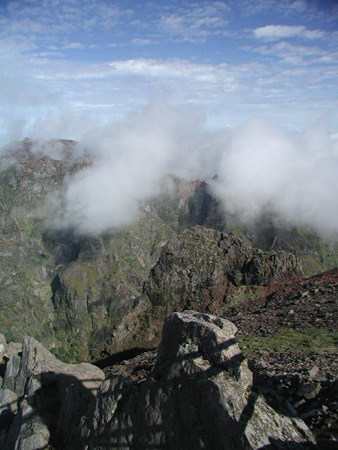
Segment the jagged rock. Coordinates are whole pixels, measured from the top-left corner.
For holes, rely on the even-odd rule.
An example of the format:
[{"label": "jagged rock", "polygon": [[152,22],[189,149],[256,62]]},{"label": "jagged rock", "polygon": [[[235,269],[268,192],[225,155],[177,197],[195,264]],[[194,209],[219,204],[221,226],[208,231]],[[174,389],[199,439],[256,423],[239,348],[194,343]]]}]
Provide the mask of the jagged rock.
[{"label": "jagged rock", "polygon": [[304,423],[298,418],[279,414],[259,395],[252,391],[252,375],[235,339],[236,328],[231,322],[211,315],[186,311],[172,314],[166,322],[163,331],[163,340],[159,349],[155,367],[142,384],[134,384],[129,380],[120,376],[115,376],[102,382],[103,374],[99,369],[88,364],[68,365],[59,361],[31,337],[25,337],[20,365],[14,384],[16,392],[20,397],[19,408],[3,446],[7,450],[31,450],[46,448],[61,448],[65,450],[115,448],[146,449],[161,448],[170,450],[223,449],[232,450],[294,448],[310,448],[314,440]]},{"label": "jagged rock", "polygon": [[272,282],[303,274],[300,262],[294,255],[283,252],[265,252],[244,244],[241,240],[233,236],[200,226],[195,226],[168,242],[164,248],[145,285],[145,292],[153,305],[165,308],[167,313],[174,310],[191,309],[206,311],[219,314],[226,306],[229,301],[230,292],[242,285],[258,285],[265,286]]},{"label": "jagged rock", "polygon": [[160,346],[154,370],[139,389],[128,380],[118,377],[114,377],[104,382],[99,392],[93,418],[93,428],[90,433],[90,448],[96,449],[107,448],[121,449],[126,447],[148,449],[154,448],[179,449],[243,449],[276,448],[280,445],[297,445],[301,448],[305,448],[315,441],[308,429],[300,419],[279,414],[261,397],[251,390],[252,375],[234,337],[236,329],[231,322],[206,314],[187,311],[183,313],[173,313],[166,322],[163,331],[163,340]]},{"label": "jagged rock", "polygon": [[31,450],[45,447],[48,443],[51,431],[57,436],[60,442],[64,441],[69,443],[69,448],[73,448],[71,442],[80,435],[76,434],[82,422],[82,418],[90,402],[94,402],[97,389],[104,378],[104,373],[98,368],[88,363],[74,364],[66,364],[60,361],[33,338],[26,336],[23,341],[22,356],[13,355],[8,362],[3,385],[5,389],[9,386],[21,400],[19,404],[19,410],[10,429],[5,448],[12,449]]},{"label": "jagged rock", "polygon": [[5,447],[6,450],[32,450],[45,449],[48,445],[50,437],[50,433],[47,425],[40,416],[36,413],[34,408],[25,400],[23,400],[20,405],[20,409],[11,426],[9,434],[6,440]]},{"label": "jagged rock", "polygon": [[22,351],[22,343],[14,342],[9,342],[7,345],[5,356],[8,360],[9,359],[14,355],[19,355]]}]

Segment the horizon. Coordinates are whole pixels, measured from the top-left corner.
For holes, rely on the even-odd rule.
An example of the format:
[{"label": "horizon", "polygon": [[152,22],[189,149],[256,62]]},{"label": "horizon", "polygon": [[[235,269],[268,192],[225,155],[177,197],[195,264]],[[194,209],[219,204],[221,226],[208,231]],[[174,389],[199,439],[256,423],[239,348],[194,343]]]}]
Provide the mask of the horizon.
[{"label": "horizon", "polygon": [[93,0],[63,0],[59,2],[30,0],[1,0],[0,5],[0,39],[1,87],[0,142],[4,143],[27,136],[76,139],[81,135],[74,125],[74,135],[70,135],[72,124],[87,118],[102,124],[123,119],[133,110],[140,110],[155,99],[163,99],[174,107],[194,110],[204,117],[205,126],[211,130],[240,126],[252,118],[267,119],[285,128],[296,131],[308,126],[320,117],[326,117],[332,132],[338,131],[337,98],[338,58],[338,5],[333,1],[320,2],[312,0],[263,0],[254,4],[248,1],[168,1],[150,2]]}]

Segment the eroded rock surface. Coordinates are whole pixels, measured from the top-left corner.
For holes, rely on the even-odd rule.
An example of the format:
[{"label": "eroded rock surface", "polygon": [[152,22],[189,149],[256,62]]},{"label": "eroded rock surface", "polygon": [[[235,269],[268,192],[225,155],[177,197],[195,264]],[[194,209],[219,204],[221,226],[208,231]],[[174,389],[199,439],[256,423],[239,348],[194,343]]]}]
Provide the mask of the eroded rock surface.
[{"label": "eroded rock surface", "polygon": [[95,428],[91,432],[90,448],[114,448],[147,449],[156,448],[179,449],[234,449],[283,448],[311,448],[313,437],[305,425],[300,419],[279,414],[262,397],[251,390],[252,375],[234,337],[237,328],[230,322],[211,315],[188,311],[181,313],[173,313],[165,323],[163,331],[163,340],[159,348],[155,368],[143,383],[136,385],[122,377],[114,376],[103,383],[99,392],[94,415]]},{"label": "eroded rock surface", "polygon": [[252,374],[235,338],[236,328],[231,322],[212,315],[186,311],[182,313],[173,313],[164,324],[163,340],[158,350],[155,367],[146,378],[135,383],[125,377],[114,376],[103,381],[103,371],[88,364],[68,365],[59,361],[32,338],[25,338],[18,371],[13,380],[10,362],[4,383],[12,386],[13,393],[19,397],[18,410],[8,433],[2,433],[3,448],[29,450],[40,448],[85,449],[151,449],[158,448],[179,450],[200,449],[245,449],[312,448],[315,439],[302,420],[291,415],[279,414],[263,397],[252,390]]},{"label": "eroded rock surface", "polygon": [[7,423],[2,423],[2,436],[3,448],[9,449],[24,450],[42,449],[56,441],[61,448],[73,448],[74,442],[79,441],[82,447],[83,443],[80,439],[84,412],[91,402],[95,402],[96,391],[104,377],[103,372],[98,368],[88,363],[74,364],[66,364],[60,361],[33,338],[26,336],[23,341],[22,355],[12,355],[8,362],[0,396],[3,400],[2,407],[7,413],[16,413],[9,429]]}]

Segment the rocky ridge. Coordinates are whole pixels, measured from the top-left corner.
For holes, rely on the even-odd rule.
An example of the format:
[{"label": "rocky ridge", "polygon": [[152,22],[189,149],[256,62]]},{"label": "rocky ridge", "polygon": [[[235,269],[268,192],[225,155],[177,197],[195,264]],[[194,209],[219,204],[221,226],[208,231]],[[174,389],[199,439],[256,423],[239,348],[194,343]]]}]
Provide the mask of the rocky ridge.
[{"label": "rocky ridge", "polygon": [[294,255],[284,252],[265,252],[244,244],[242,240],[218,231],[200,226],[194,226],[169,240],[163,247],[157,262],[151,270],[148,278],[143,285],[143,292],[134,308],[122,318],[120,322],[111,332],[111,342],[107,341],[106,348],[107,355],[112,353],[112,349],[119,351],[135,347],[151,347],[159,343],[163,321],[169,313],[192,308],[201,311],[222,315],[229,306],[230,299],[238,299],[246,285],[262,289],[271,282],[302,274],[301,262]]},{"label": "rocky ridge", "polygon": [[[314,448],[315,440],[303,421],[292,414],[282,414],[272,407],[261,394],[254,391],[252,384],[252,374],[235,338],[236,328],[231,322],[208,314],[187,311],[183,313],[173,313],[164,324],[163,337],[154,368],[142,382],[135,383],[121,376],[113,376],[103,381],[103,371],[89,364],[69,365],[60,362],[35,340],[26,336],[24,340],[21,355],[14,355],[7,365],[3,388],[0,392],[2,414],[12,415],[10,423],[2,424],[2,445],[4,449],[32,450],[37,448],[88,449],[118,448],[145,449],[157,448],[182,449],[216,448],[221,449],[245,449]],[[17,402],[17,410],[11,410],[11,405]]]},{"label": "rocky ridge", "polygon": [[[215,305],[223,295],[230,297],[229,304],[260,291],[255,288],[249,289],[251,281],[262,287],[267,278],[275,279],[269,271],[273,266],[265,273],[260,267],[258,279],[254,272],[262,262],[252,247],[258,247],[268,252],[292,252],[296,258],[300,258],[307,274],[335,264],[336,252],[334,244],[327,244],[311,231],[280,223],[277,218],[267,214],[249,228],[239,227],[236,218],[226,215],[204,181],[188,181],[172,176],[163,181],[163,188],[158,196],[140,204],[139,214],[134,223],[119,232],[111,231],[95,238],[77,235],[73,229],[49,229],[50,221],[45,220],[46,207],[51,212],[56,199],[60,199],[70,179],[80,171],[89,167],[93,163],[74,141],[37,142],[27,139],[14,146],[11,153],[0,158],[0,279],[1,285],[0,320],[7,338],[14,341],[22,338],[22,331],[37,338],[64,360],[70,361],[100,358],[102,353],[116,352],[126,346],[155,345],[159,340],[162,323],[154,324],[153,339],[143,339],[143,329],[149,328],[149,320],[156,317],[156,307],[163,320],[165,316],[155,290],[164,286],[164,280],[158,283],[162,265],[169,264],[169,255],[165,256],[167,246],[182,256],[187,263],[193,259],[186,254],[194,250],[191,244],[198,246],[198,237],[189,236],[189,230],[197,224],[231,236],[233,246],[249,256],[256,255],[253,264],[256,269],[245,268],[245,281],[241,272],[242,266],[238,265],[236,273],[230,273],[217,262],[214,274],[205,280],[205,292],[209,289],[210,299],[201,294],[202,308],[220,314],[224,312]],[[186,307],[201,308],[187,297],[184,301]],[[200,252],[200,260],[206,269],[207,255]],[[181,233],[190,241],[185,251]],[[138,326],[132,325],[140,314],[142,319]],[[181,284],[188,285],[188,278],[184,275]],[[236,244],[235,236],[240,237],[242,244]],[[275,274],[282,272],[280,267],[274,267]],[[196,285],[198,273],[190,283]],[[202,293],[202,286],[197,287],[198,294]],[[134,338],[138,335],[142,337],[138,343]],[[129,325],[123,320],[127,314]],[[215,252],[216,259],[222,254]],[[200,232],[201,240],[205,233]]]}]

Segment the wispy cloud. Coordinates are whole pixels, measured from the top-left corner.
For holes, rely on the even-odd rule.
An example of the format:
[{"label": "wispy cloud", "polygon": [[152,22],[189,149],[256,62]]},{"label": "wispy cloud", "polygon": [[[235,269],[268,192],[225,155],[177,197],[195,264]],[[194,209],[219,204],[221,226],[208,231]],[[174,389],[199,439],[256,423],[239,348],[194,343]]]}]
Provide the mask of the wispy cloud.
[{"label": "wispy cloud", "polygon": [[[336,88],[338,39],[324,7],[315,15],[314,3],[304,0],[244,0],[240,2],[232,0],[145,2],[74,0],[13,0],[0,3],[0,55],[1,77],[0,91],[2,116],[7,115],[2,109],[12,107],[11,111],[30,118],[30,124],[54,103],[56,115],[59,108],[66,108],[81,112],[118,116],[124,114],[135,105],[144,105],[148,99],[159,92],[167,96],[176,104],[193,104],[210,114],[210,123],[239,123],[253,115],[273,115],[284,122],[297,121],[303,123],[337,102]],[[281,24],[272,24],[277,15]],[[15,98],[16,85],[18,94]]]},{"label": "wispy cloud", "polygon": [[300,25],[296,26],[280,25],[267,25],[253,30],[253,32],[255,37],[261,39],[276,40],[292,38],[297,37],[305,39],[318,39],[324,37],[324,32],[320,30],[312,30],[308,29],[304,26]]},{"label": "wispy cloud", "polygon": [[213,2],[197,3],[192,2],[191,4],[178,8],[178,12],[172,12],[162,15],[158,24],[158,29],[161,35],[166,35],[170,39],[177,39],[185,41],[204,41],[208,36],[222,33],[229,22],[228,17],[230,9],[226,2],[217,1]]},{"label": "wispy cloud", "polygon": [[277,59],[279,59],[283,62],[289,64],[301,66],[321,63],[326,64],[330,64],[332,63],[338,66],[338,51],[334,49],[332,50],[327,50],[317,46],[302,45],[290,43],[292,42],[281,41],[268,46],[263,46],[255,47],[254,51],[263,55],[270,55]]}]

